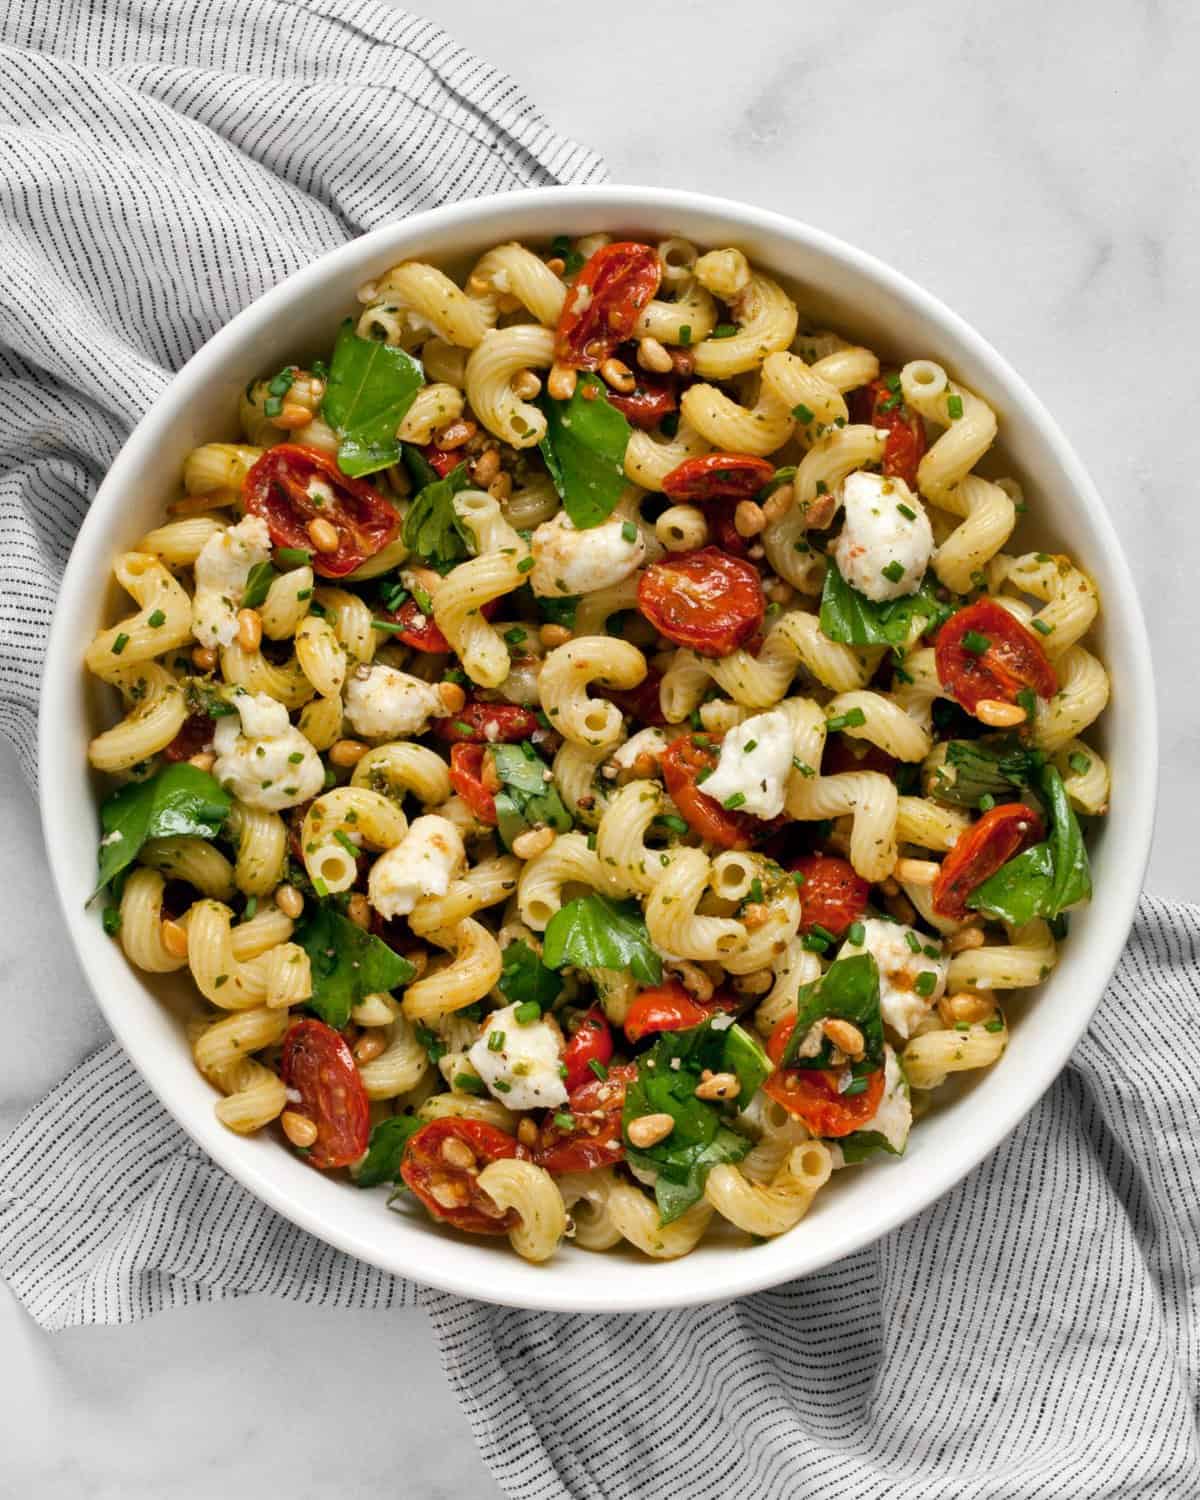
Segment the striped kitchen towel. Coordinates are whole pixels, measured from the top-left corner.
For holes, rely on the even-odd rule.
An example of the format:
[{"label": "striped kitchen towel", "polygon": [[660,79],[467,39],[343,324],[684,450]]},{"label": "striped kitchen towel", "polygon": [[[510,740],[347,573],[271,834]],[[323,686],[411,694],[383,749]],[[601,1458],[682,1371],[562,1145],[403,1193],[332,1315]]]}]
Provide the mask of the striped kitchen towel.
[{"label": "striped kitchen towel", "polygon": [[[727,1305],[635,1317],[567,1317],[484,1306],[402,1282],[327,1248],[249,1196],[176,1127],[114,1044],[82,1065],[0,1145],[0,1272],[44,1328],[129,1321],[168,1307],[257,1292],[354,1307],[425,1306],[485,1458],[508,1494],[528,1500],[724,1497],[953,1500],[1200,1496],[1195,1295],[1200,1273],[1198,910],[1145,900],[1126,955],[1074,1063],[1002,1149],[938,1205],[876,1245],[809,1279]],[[9,0],[0,10],[0,635],[0,727],[16,744],[32,781],[37,678],[56,585],[79,518],[128,430],[192,351],[265,286],[366,227],[446,199],[603,176],[596,158],[553,133],[516,87],[425,22],[365,0]]]}]

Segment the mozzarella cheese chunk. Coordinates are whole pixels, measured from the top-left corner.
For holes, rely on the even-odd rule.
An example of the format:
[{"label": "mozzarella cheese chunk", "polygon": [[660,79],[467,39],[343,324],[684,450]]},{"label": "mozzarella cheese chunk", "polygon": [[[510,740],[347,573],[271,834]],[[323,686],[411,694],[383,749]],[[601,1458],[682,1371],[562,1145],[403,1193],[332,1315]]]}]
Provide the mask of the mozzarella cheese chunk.
[{"label": "mozzarella cheese chunk", "polygon": [[248,514],[236,525],[209,538],[197,557],[194,565],[195,589],[192,605],[192,633],[206,647],[229,646],[237,634],[237,614],[251,569],[257,564],[268,561],[271,554],[270,534],[266,522],[260,517]]},{"label": "mozzarella cheese chunk", "polygon": [[346,685],[345,710],[347,718],[357,733],[368,738],[409,738],[425,731],[430,718],[445,716],[447,711],[435,686],[387,665],[377,664],[356,670]]},{"label": "mozzarella cheese chunk", "polygon": [[[563,511],[534,531],[531,546],[535,564],[528,579],[535,595],[564,597],[584,594],[614,585],[629,577],[646,559],[646,544],[639,530],[630,523],[615,519],[582,531],[577,529]],[[633,540],[628,539],[626,526],[633,532]]]},{"label": "mozzarella cheese chunk", "polygon": [[416,818],[400,843],[384,853],[371,868],[368,885],[369,902],[385,919],[409,915],[422,897],[446,895],[452,879],[463,866],[465,859],[464,846],[458,829],[446,819],[436,814]]},{"label": "mozzarella cheese chunk", "polygon": [[920,587],[934,547],[931,525],[923,505],[902,479],[860,471],[848,475],[840,488],[844,512],[844,527],[832,549],[836,564],[845,581],[872,601],[883,602],[913,594]]},{"label": "mozzarella cheese chunk", "polygon": [[[566,1102],[568,1095],[560,1070],[562,1037],[557,1026],[543,1019],[522,1026],[516,1019],[516,1004],[491,1013],[477,1040],[468,1052],[468,1058],[489,1091],[511,1110],[555,1107]],[[489,1039],[494,1032],[503,1033],[503,1044],[494,1052],[489,1046]]]},{"label": "mozzarella cheese chunk", "polygon": [[660,760],[669,743],[667,736],[661,728],[651,726],[638,731],[620,746],[611,757],[611,763],[623,770],[632,769],[639,755],[648,753],[656,763]]},{"label": "mozzarella cheese chunk", "polygon": [[[839,958],[870,951],[876,961],[880,977],[881,1012],[884,1022],[905,1040],[945,991],[950,960],[942,953],[941,944],[905,925],[876,919],[863,919],[864,938],[861,946],[846,941],[839,953]],[[915,987],[921,974],[933,974],[933,983],[923,982],[928,994],[920,995]],[[936,948],[937,954],[931,957],[923,951],[927,947]]]},{"label": "mozzarella cheese chunk", "polygon": [[762,819],[774,818],[783,812],[787,778],[792,768],[793,736],[790,722],[784,711],[772,710],[749,718],[725,734],[716,770],[702,785],[703,792],[727,806],[731,798],[741,797],[736,810],[750,813]]},{"label": "mozzarella cheese chunk", "polygon": [[896,1054],[888,1045],[885,1050],[884,1093],[875,1114],[859,1129],[881,1134],[898,1154],[904,1150],[912,1124],[912,1108],[909,1088]]},{"label": "mozzarella cheese chunk", "polygon": [[219,718],[212,738],[216,759],[211,773],[223,787],[248,806],[277,811],[311,799],[324,787],[324,769],[316,749],[290,721],[285,706],[265,694],[238,692],[233,699],[239,715]]}]

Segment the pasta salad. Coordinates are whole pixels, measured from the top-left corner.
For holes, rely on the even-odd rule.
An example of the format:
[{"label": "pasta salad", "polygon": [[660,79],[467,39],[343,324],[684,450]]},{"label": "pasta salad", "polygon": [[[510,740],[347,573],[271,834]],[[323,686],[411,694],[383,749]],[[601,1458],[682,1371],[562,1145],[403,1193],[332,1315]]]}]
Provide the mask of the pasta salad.
[{"label": "pasta salad", "polygon": [[137,607],[94,637],[85,664],[123,700],[123,716],[90,742],[90,763],[113,782],[102,804],[97,896],[104,925],[140,970],[188,973],[196,996],[189,1045],[229,1130],[270,1131],[309,1163],[469,1235],[504,1236],[528,1260],[546,1261],[562,1242],[669,1258],[691,1251],[715,1219],[757,1238],[794,1228],[835,1171],[903,1154],[912,1124],[949,1076],[993,1065],[1006,1049],[1005,995],[1039,984],[1091,883],[1084,827],[1108,808],[1108,769],[1083,735],[1107,705],[1108,675],[1084,641],[1099,608],[1096,587],[1069,557],[1009,545],[1027,504],[1013,479],[984,477],[998,422],[988,403],[923,356],[897,365],[806,320],[788,290],[735,249],[595,236],[535,248],[505,243],[482,256],[461,285],[435,265],[407,260],[366,286],[331,346],[249,383],[240,400],[241,439],[192,450],[164,522],[116,559],[115,578]]}]

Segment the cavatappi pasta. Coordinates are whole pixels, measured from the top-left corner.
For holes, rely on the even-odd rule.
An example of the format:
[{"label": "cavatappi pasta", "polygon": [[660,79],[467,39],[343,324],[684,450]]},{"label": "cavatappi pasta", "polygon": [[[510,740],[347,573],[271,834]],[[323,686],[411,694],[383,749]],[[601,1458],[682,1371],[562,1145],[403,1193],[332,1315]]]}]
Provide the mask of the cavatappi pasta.
[{"label": "cavatappi pasta", "polygon": [[238,406],[243,442],[208,442],[188,455],[170,513],[113,564],[126,602],[87,647],[86,667],[109,687],[115,716],[90,744],[91,763],[115,782],[102,807],[103,922],[139,969],[188,975],[197,1000],[188,1040],[223,1123],[239,1134],[268,1129],[320,1171],[342,1171],[459,1231],[504,1238],[526,1259],[625,1246],[660,1260],[688,1253],[716,1222],[755,1238],[792,1230],[837,1170],[905,1148],[911,1124],[950,1075],[995,1064],[1009,1037],[1003,1002],[1052,970],[1070,909],[1091,895],[1082,822],[1107,812],[1110,775],[1090,736],[1110,694],[1107,672],[1088,640],[1100,599],[1078,563],[1015,542],[1025,491],[993,468],[998,419],[985,400],[923,354],[897,364],[810,322],[787,288],[734,247],[589,238],[494,247],[461,280],[412,260],[368,283],[332,348],[250,381]]}]

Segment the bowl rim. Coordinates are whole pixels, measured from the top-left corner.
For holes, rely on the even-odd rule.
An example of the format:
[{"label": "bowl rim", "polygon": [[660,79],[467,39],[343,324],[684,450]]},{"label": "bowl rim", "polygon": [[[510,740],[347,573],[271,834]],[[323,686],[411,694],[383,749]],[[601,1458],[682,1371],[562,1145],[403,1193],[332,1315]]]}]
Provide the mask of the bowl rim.
[{"label": "bowl rim", "polygon": [[1032,425],[1070,481],[1070,506],[1084,511],[1104,547],[1121,596],[1114,606],[1106,594],[1106,615],[1116,618],[1143,670],[1120,689],[1133,704],[1142,735],[1131,774],[1122,782],[1122,865],[1106,872],[1109,902],[1124,917],[1088,937],[1095,990],[1055,1032],[1055,1044],[1038,1054],[1040,1065],[1024,1071],[953,1162],[934,1161],[898,1204],[871,1221],[866,1231],[808,1247],[801,1267],[782,1265],[779,1257],[724,1251],[720,1289],[715,1295],[677,1284],[666,1268],[641,1291],[590,1293],[586,1276],[558,1279],[531,1267],[540,1281],[513,1277],[516,1287],[487,1285],[494,1258],[482,1254],[468,1262],[478,1275],[440,1264],[435,1246],[422,1264],[386,1252],[292,1193],[281,1180],[239,1153],[240,1138],[178,1106],[156,1074],[134,1018],[116,994],[107,993],[89,975],[82,926],[92,916],[71,908],[65,849],[69,798],[56,796],[61,777],[44,773],[64,760],[56,729],[72,692],[78,692],[80,641],[67,612],[56,607],[47,647],[39,705],[38,749],[42,829],[54,885],[73,946],[103,1015],[141,1075],[175,1120],[215,1162],[268,1206],[327,1244],[391,1273],[478,1300],[556,1311],[601,1312],[640,1311],[726,1300],[813,1273],[891,1232],[943,1196],[1001,1144],[1058,1076],[1096,1009],[1127,940],[1150,851],[1157,786],[1158,739],[1153,666],[1145,621],[1123,549],[1099,492],[1069,441],[1037,396],[992,344],[939,299],[877,257],[801,220],[727,198],[688,190],[606,184],[532,189],[449,204],[385,224],[320,256],[256,298],[199,348],[179,370],[134,427],[98,488],[77,535],[58,591],[60,601],[93,584],[112,557],[107,536],[127,472],[163,437],[170,413],[179,409],[189,392],[219,375],[227,349],[239,343],[243,330],[297,305],[338,266],[352,296],[354,266],[371,260],[391,239],[411,243],[426,233],[476,229],[544,203],[549,218],[557,207],[596,209],[617,222],[635,220],[640,210],[721,217],[744,231],[775,235],[845,264],[941,332],[970,349],[972,356],[1007,386],[1017,405],[1011,420]]}]

